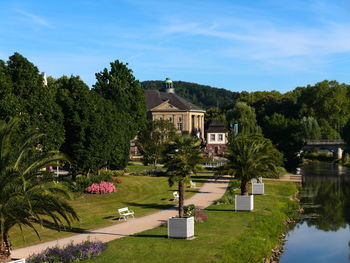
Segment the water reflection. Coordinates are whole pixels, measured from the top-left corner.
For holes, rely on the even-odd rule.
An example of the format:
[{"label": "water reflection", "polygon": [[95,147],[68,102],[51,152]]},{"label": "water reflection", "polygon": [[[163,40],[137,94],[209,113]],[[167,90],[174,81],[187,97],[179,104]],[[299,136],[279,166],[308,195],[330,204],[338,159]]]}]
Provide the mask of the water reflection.
[{"label": "water reflection", "polygon": [[301,192],[301,205],[304,210],[300,221],[288,235],[284,253],[281,258],[281,263],[296,262],[349,262],[349,252],[350,196],[350,170],[344,167],[327,163],[314,162],[303,166],[300,173],[303,174],[303,182]]},{"label": "water reflection", "polygon": [[350,222],[350,175],[349,170],[344,167],[326,163],[313,163],[306,166],[302,169],[303,179],[303,185],[301,193],[301,204],[304,210],[304,213],[301,222],[306,222],[308,226],[314,226],[318,229],[325,231],[336,231],[340,228],[345,228]]}]

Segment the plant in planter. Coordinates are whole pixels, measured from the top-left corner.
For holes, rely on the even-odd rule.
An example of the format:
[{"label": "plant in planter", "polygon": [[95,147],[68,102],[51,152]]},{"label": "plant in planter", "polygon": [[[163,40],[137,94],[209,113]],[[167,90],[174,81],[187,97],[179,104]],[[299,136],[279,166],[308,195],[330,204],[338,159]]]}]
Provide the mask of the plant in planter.
[{"label": "plant in planter", "polygon": [[241,195],[236,195],[235,200],[236,210],[246,211],[250,211],[254,209],[253,199],[253,195],[248,195],[249,187],[249,181],[258,176],[263,176],[269,174],[277,174],[277,165],[281,163],[281,154],[275,149],[270,140],[266,139],[259,135],[238,135],[232,140],[228,146],[229,152],[227,167],[236,178],[241,180]]},{"label": "plant in planter", "polygon": [[185,185],[190,179],[190,174],[195,172],[199,168],[199,164],[202,158],[200,147],[201,142],[198,138],[185,134],[187,135],[177,136],[169,143],[164,160],[164,166],[169,177],[169,184],[171,187],[174,183],[178,183],[179,203],[178,209],[179,213],[178,217],[169,219],[168,224],[168,236],[178,238],[188,238],[194,235],[194,217],[184,217],[184,195]]},{"label": "plant in planter", "polygon": [[67,188],[63,185],[56,182],[53,176],[47,176],[47,172],[42,170],[58,160],[64,160],[64,157],[59,152],[55,151],[46,152],[37,150],[37,143],[42,135],[35,132],[30,132],[19,138],[15,135],[18,128],[18,120],[12,119],[8,123],[0,122],[0,226],[0,262],[7,262],[11,260],[10,230],[15,226],[24,227],[29,227],[38,235],[36,228],[36,224],[42,224],[43,220],[49,220],[55,225],[59,227],[64,223],[70,224],[71,220],[79,218],[73,209],[65,200],[69,195]]}]

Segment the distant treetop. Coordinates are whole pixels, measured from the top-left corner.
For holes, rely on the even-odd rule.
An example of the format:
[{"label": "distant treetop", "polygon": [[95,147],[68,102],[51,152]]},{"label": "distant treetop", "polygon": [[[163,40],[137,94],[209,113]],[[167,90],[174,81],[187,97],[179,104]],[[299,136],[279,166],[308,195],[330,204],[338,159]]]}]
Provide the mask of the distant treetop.
[{"label": "distant treetop", "polygon": [[[239,92],[235,92],[220,88],[215,88],[210,86],[187,82],[181,81],[173,81],[173,86],[175,90],[177,95],[186,99],[192,103],[204,109],[207,109],[213,107],[218,107],[223,108],[234,104],[235,100],[239,98],[240,94]],[[164,80],[156,80],[152,81],[145,81],[141,82],[141,86],[146,90],[156,90],[165,91]]]}]

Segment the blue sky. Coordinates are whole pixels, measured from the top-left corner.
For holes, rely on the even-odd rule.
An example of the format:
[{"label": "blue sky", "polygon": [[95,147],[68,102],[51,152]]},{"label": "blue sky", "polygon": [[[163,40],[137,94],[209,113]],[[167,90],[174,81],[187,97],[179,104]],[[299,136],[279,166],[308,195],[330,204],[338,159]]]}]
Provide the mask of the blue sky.
[{"label": "blue sky", "polygon": [[50,1],[34,0],[0,0],[0,59],[6,60],[14,52],[19,52],[48,74],[57,77],[64,75],[79,75],[90,87],[95,81],[94,74],[109,66],[110,62],[117,59],[128,63],[138,80],[159,80],[168,77],[173,79],[194,82],[237,91],[274,90],[285,92],[295,88],[327,79],[350,84],[350,1],[274,0],[249,1],[243,0],[158,1],[116,0],[54,0]]}]

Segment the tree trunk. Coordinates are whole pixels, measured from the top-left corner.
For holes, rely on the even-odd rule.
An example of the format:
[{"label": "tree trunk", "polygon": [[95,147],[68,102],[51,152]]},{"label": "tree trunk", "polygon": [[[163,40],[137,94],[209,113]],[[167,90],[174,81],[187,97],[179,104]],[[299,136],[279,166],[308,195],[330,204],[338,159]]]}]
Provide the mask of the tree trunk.
[{"label": "tree trunk", "polygon": [[179,196],[179,216],[180,218],[184,217],[184,183],[181,181],[180,180],[178,184]]},{"label": "tree trunk", "polygon": [[2,240],[0,250],[0,262],[7,262],[11,260],[11,243],[10,243],[8,234],[3,234],[2,236]]},{"label": "tree trunk", "polygon": [[249,183],[246,181],[242,180],[241,183],[241,188],[240,186],[241,190],[241,195],[248,195],[249,187]]}]

